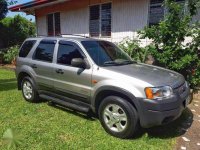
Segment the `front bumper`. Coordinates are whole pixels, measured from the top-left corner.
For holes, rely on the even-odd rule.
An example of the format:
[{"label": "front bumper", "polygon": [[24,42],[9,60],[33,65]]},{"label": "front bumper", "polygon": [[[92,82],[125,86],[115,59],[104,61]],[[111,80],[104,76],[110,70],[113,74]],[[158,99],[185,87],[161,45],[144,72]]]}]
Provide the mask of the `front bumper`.
[{"label": "front bumper", "polygon": [[140,102],[140,107],[141,109],[139,114],[140,116],[140,123],[142,127],[147,128],[154,126],[156,126],[166,124],[176,119],[181,115],[183,111],[191,101],[190,90],[191,89],[187,88],[186,89],[183,93],[175,92],[171,97],[160,100],[156,100],[142,99],[138,99],[139,104]]}]

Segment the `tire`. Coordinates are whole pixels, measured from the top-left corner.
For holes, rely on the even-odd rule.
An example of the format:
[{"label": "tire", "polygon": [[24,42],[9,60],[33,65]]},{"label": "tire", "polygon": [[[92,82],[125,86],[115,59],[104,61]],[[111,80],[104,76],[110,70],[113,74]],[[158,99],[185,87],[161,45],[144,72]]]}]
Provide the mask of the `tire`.
[{"label": "tire", "polygon": [[136,132],[139,123],[138,119],[138,115],[136,110],[129,102],[124,99],[120,97],[114,96],[109,96],[104,99],[100,105],[98,113],[99,117],[99,119],[102,125],[106,132],[110,134],[115,137],[125,139],[132,138]]},{"label": "tire", "polygon": [[34,82],[30,77],[27,76],[23,78],[21,85],[22,93],[25,100],[32,103],[36,103],[39,102],[39,96],[37,90],[36,90]]}]

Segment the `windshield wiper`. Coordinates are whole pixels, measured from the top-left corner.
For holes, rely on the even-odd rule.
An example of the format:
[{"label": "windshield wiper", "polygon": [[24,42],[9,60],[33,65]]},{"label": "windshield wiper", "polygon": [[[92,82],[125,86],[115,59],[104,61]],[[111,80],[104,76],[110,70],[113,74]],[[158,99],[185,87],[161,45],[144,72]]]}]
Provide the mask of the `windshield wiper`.
[{"label": "windshield wiper", "polygon": [[113,61],[108,61],[103,64],[106,65],[116,65],[114,66],[121,65],[126,65],[136,63],[138,62],[130,60],[126,60],[124,61],[119,62]]},{"label": "windshield wiper", "polygon": [[126,60],[120,63],[123,64],[133,64],[138,62],[131,60]]},{"label": "windshield wiper", "polygon": [[103,64],[105,65],[120,65],[120,63],[113,61],[108,61]]}]

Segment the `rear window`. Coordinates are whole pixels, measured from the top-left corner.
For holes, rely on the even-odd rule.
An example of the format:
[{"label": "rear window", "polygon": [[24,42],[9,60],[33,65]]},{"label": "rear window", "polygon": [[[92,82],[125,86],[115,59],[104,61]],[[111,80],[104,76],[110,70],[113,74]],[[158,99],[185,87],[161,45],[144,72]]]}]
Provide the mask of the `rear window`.
[{"label": "rear window", "polygon": [[30,41],[26,41],[22,46],[19,53],[19,57],[26,57],[29,53],[32,48],[36,42],[36,40],[28,40]]},{"label": "rear window", "polygon": [[43,40],[43,42],[42,40],[36,49],[34,57],[34,59],[47,62],[52,62],[53,58],[54,49],[56,42],[55,40]]}]

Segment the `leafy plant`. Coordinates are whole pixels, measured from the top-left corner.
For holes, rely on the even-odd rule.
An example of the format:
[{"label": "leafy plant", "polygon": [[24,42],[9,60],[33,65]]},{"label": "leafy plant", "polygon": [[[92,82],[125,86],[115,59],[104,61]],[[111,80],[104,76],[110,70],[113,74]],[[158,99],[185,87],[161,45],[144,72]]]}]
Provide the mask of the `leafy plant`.
[{"label": "leafy plant", "polygon": [[[157,62],[157,64],[166,68],[171,69],[183,74],[190,83],[191,87],[194,88],[200,83],[200,76],[194,74],[198,74],[198,71],[195,73],[200,63],[198,56],[199,40],[199,28],[191,28],[191,22],[192,18],[195,13],[194,11],[185,13],[183,10],[183,6],[175,2],[175,0],[165,0],[165,7],[167,7],[168,13],[163,21],[160,22],[157,26],[147,27],[142,31],[138,32],[141,38],[150,38],[153,42],[150,47],[155,47],[150,49],[150,53],[153,55]],[[193,36],[193,41],[184,45],[185,37]],[[194,6],[190,1],[190,7]]]},{"label": "leafy plant", "polygon": [[187,48],[191,51],[193,59],[193,61],[191,65],[191,69],[187,71],[191,72],[188,75],[188,77],[190,81],[192,84],[193,85],[199,85],[200,83],[200,23],[196,23],[198,24],[193,25],[191,31],[192,42],[191,42],[187,44]]},{"label": "leafy plant", "polygon": [[127,53],[136,61],[141,62],[145,62],[146,59],[148,54],[148,50],[149,49],[140,47],[139,42],[140,41],[136,40],[128,38],[129,39],[125,39],[121,42],[120,42],[118,46]]},{"label": "leafy plant", "polygon": [[15,46],[13,46],[7,49],[7,50],[4,54],[4,60],[8,63],[12,63],[15,59],[17,56],[19,52],[19,46],[17,45]]}]

